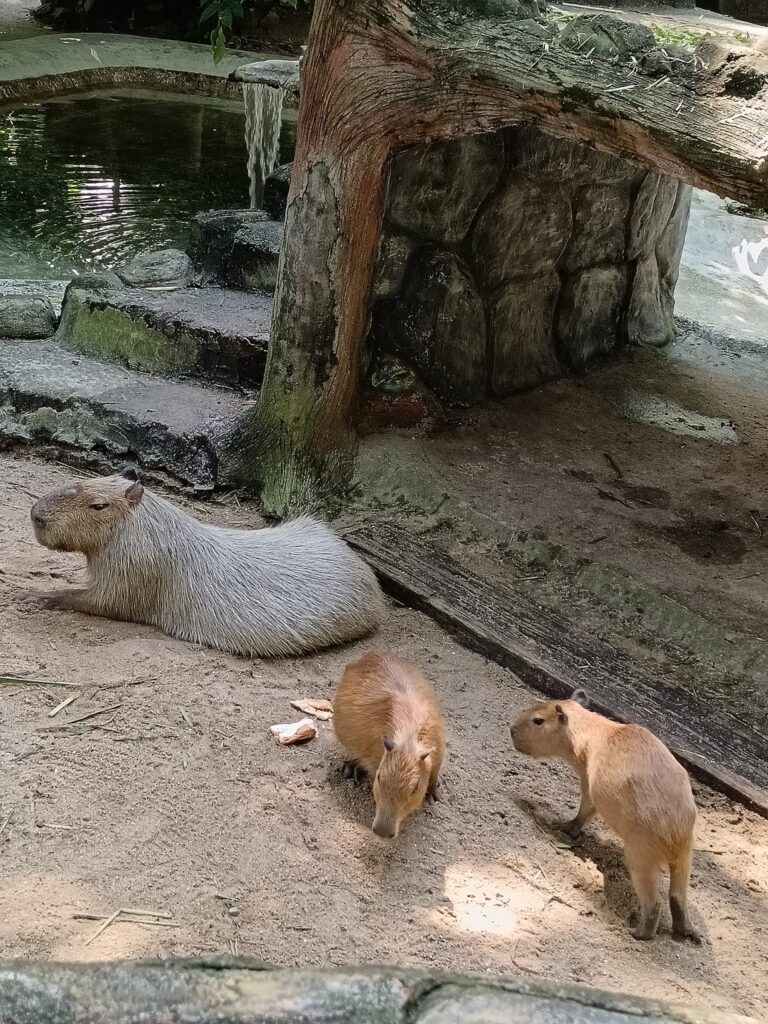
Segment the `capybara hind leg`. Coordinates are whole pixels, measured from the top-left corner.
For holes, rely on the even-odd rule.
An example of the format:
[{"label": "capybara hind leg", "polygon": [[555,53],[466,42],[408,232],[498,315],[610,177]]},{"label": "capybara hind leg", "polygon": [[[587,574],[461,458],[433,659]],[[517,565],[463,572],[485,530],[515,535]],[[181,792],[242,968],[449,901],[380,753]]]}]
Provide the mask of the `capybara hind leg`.
[{"label": "capybara hind leg", "polygon": [[438,786],[439,773],[440,769],[438,765],[432,769],[426,795],[437,803],[440,799],[440,794]]},{"label": "capybara hind leg", "polygon": [[673,934],[680,939],[689,939],[695,944],[700,945],[702,941],[700,934],[693,926],[688,915],[687,904],[687,894],[690,877],[691,850],[684,853],[678,860],[670,864],[669,904],[672,918]]},{"label": "capybara hind leg", "polygon": [[632,936],[639,940],[650,940],[654,938],[658,927],[661,907],[659,897],[659,867],[654,857],[645,857],[635,852],[631,857],[626,855],[633,884],[640,906],[640,916],[637,925],[631,929]]}]

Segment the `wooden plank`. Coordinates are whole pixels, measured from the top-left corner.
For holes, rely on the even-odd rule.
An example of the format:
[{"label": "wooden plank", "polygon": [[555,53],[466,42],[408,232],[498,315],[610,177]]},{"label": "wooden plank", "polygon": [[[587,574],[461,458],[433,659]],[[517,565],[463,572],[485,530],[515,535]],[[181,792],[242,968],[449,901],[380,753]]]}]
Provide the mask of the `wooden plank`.
[{"label": "wooden plank", "polygon": [[345,539],[368,561],[389,591],[409,605],[428,614],[467,647],[514,671],[522,680],[550,698],[565,698],[580,686],[587,691],[594,709],[616,720],[639,723],[654,732],[690,771],[713,787],[768,818],[768,740],[723,711],[714,708],[667,677],[652,673],[635,659],[601,641],[581,635],[567,620],[530,602],[509,587],[493,585],[464,568],[439,549],[388,524],[350,530]]}]

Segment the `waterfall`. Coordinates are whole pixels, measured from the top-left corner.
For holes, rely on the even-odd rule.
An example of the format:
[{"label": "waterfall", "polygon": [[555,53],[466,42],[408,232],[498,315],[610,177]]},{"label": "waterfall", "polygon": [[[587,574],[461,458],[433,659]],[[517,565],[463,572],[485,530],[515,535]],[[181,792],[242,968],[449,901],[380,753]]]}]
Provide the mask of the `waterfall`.
[{"label": "waterfall", "polygon": [[243,82],[243,93],[246,119],[245,124],[245,137],[248,154],[248,165],[250,204],[252,209],[258,208],[262,201],[264,184],[267,177],[274,169],[278,161],[283,99],[283,89],[259,83]]}]

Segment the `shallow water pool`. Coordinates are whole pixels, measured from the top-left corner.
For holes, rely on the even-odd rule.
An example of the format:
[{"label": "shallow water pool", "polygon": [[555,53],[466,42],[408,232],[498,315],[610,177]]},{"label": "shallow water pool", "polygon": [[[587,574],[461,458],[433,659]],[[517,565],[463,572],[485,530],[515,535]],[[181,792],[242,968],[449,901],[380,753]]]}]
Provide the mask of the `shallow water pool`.
[{"label": "shallow water pool", "polygon": [[154,92],[114,91],[72,96],[0,113],[0,278],[68,279],[75,273],[96,266],[111,268],[152,247],[186,247],[191,218],[201,210],[249,206],[244,107],[238,102]]}]

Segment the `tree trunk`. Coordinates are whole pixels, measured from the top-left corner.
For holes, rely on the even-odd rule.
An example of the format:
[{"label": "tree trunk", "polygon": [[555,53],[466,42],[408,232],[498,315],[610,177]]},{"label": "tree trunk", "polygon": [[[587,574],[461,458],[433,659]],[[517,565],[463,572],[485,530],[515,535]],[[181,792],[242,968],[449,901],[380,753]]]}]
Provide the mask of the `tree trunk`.
[{"label": "tree trunk", "polygon": [[394,152],[407,146],[496,130],[520,122],[639,161],[657,171],[748,202],[765,202],[768,192],[768,120],[760,94],[768,85],[768,60],[745,50],[726,67],[646,78],[632,52],[661,55],[649,30],[608,19],[615,52],[590,44],[591,21],[584,19],[586,42],[571,25],[557,35],[532,21],[481,17],[478,12],[507,9],[526,14],[524,0],[318,0],[302,70],[298,134],[276,294],[270,351],[262,395],[236,441],[238,477],[260,490],[266,511],[277,514],[313,507],[348,481],[355,446],[354,413],[362,373],[370,290],[386,195],[387,161]]}]

